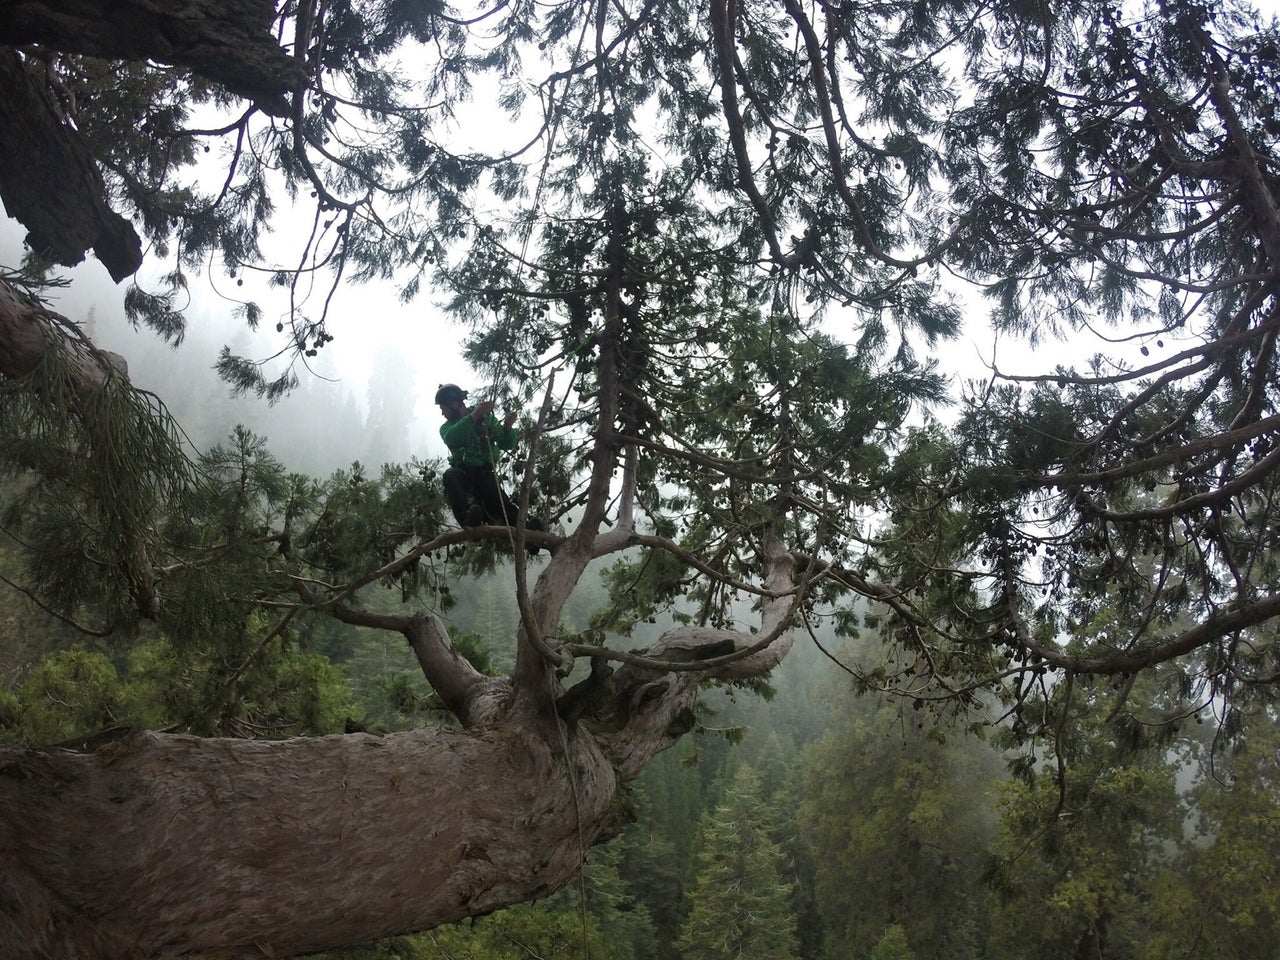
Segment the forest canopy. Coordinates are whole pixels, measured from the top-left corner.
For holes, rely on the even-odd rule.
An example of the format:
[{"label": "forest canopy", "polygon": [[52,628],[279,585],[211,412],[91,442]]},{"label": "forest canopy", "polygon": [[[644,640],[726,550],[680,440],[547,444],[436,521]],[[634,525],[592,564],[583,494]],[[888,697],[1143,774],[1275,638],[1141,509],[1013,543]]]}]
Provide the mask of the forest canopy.
[{"label": "forest canopy", "polygon": [[[7,476],[5,530],[23,556],[21,576],[4,579],[48,613],[112,643],[154,623],[182,656],[228,643],[236,665],[322,621],[402,634],[450,722],[379,739],[231,740],[252,728],[208,722],[212,705],[188,703],[168,717],[173,732],[84,741],[82,751],[5,753],[6,848],[15,850],[0,927],[46,950],[154,953],[267,944],[280,956],[418,929],[536,897],[576,873],[586,841],[609,835],[617,790],[688,730],[706,684],[759,685],[801,634],[871,635],[879,642],[841,663],[862,686],[940,715],[996,715],[1015,740],[1062,737],[1093,684],[1112,684],[1111,719],[1140,741],[1205,712],[1228,739],[1272,700],[1277,679],[1276,367],[1280,33],[1252,9],[1230,2],[742,2],[502,3],[476,10],[417,0],[131,2],[15,0],[0,10],[0,200],[28,232],[29,258],[0,275],[0,462]],[[333,348],[327,304],[339,284],[378,284],[445,303],[466,331],[466,354],[491,398],[530,410],[513,480],[548,528],[452,527],[430,464],[358,468],[326,482],[284,472],[250,433],[192,455],[159,399],[129,385],[126,365],[40,299],[55,271],[91,253],[126,290],[127,317],[176,345],[186,329],[180,303],[202,274],[260,279],[289,305],[278,330],[285,369],[223,350],[217,367],[233,388],[272,400],[295,386],[309,356]],[[514,569],[515,661],[504,675],[448,632],[451,581],[510,551]],[[936,361],[962,331],[982,322],[1066,361],[950,384]],[[363,790],[399,797],[337,853],[306,837],[349,826],[326,802],[336,771],[376,754]],[[118,890],[120,864],[81,845],[101,819],[140,832],[126,907],[89,889]],[[567,630],[562,615],[578,584],[602,563],[609,596],[584,629]],[[333,892],[325,925],[304,895],[344,857],[358,892]],[[191,846],[172,863],[153,803],[180,811]],[[515,134],[494,146],[458,142],[465,117],[478,113]],[[214,751],[253,772],[224,808]],[[297,811],[290,860],[268,827],[271,809]],[[475,802],[448,809],[425,803],[462,777]],[[307,228],[282,257],[271,229],[304,213]],[[402,850],[395,828],[427,816],[433,834]],[[247,919],[230,906],[246,895],[278,906]],[[191,904],[197,887],[223,906],[216,924]],[[159,288],[133,280],[145,259],[164,268]],[[414,803],[391,787],[431,769]],[[212,697],[228,698],[246,668],[232,667]],[[233,313],[255,327],[264,309],[246,298]],[[629,645],[638,625],[662,621],[657,637]],[[293,794],[275,795],[280,770],[297,771]],[[518,826],[496,824],[495,809],[526,811]],[[399,591],[395,610],[375,601],[377,587]],[[179,867],[194,886],[160,890]],[[1086,337],[1097,354],[1070,360]]]}]

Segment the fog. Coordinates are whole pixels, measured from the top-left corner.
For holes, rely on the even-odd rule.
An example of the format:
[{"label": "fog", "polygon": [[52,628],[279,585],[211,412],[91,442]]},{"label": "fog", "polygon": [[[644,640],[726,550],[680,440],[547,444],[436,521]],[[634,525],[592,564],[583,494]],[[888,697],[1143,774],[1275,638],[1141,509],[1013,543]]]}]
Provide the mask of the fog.
[{"label": "fog", "polygon": [[[83,326],[98,346],[124,356],[132,383],[155,394],[167,405],[196,448],[203,449],[221,440],[238,423],[268,438],[271,451],[289,468],[321,477],[356,460],[374,468],[385,462],[445,456],[437,430],[439,414],[432,401],[438,384],[453,381],[471,386],[471,375],[460,357],[457,344],[463,331],[425,296],[406,306],[389,286],[347,284],[335,294],[327,322],[335,340],[305,365],[294,365],[300,386],[273,406],[252,395],[235,397],[213,368],[224,344],[240,356],[263,361],[279,352],[283,341],[274,324],[288,315],[287,293],[262,287],[251,294],[264,312],[264,322],[253,332],[233,312],[240,301],[226,296],[227,278],[192,277],[190,303],[186,306],[187,332],[181,344],[171,348],[149,329],[133,327],[125,318],[123,300],[128,281],[117,286],[91,254],[78,268],[57,268],[52,275],[70,280],[69,286],[44,291],[50,308]],[[15,220],[0,220],[0,264],[15,265],[21,261],[24,230]],[[136,278],[143,288],[158,289],[157,277],[172,266],[150,257]]]}]

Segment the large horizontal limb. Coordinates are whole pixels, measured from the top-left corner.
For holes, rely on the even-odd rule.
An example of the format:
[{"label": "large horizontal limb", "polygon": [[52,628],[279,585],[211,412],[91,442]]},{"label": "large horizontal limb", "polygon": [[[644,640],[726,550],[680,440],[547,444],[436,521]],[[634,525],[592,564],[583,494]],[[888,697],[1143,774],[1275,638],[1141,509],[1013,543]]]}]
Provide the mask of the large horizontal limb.
[{"label": "large horizontal limb", "polygon": [[1106,653],[1076,655],[1060,647],[1035,640],[1024,620],[1016,614],[1011,615],[1019,644],[1041,658],[1045,663],[1074,674],[1099,675],[1127,675],[1185,656],[1242,630],[1257,626],[1280,616],[1280,593],[1254,601],[1235,604],[1207,616],[1201,623],[1146,646]]},{"label": "large horizontal limb", "polygon": [[614,773],[590,737],[535,730],[518,720],[476,732],[428,729],[379,737],[365,734],[268,742],[137,734],[98,746],[94,753],[0,749],[0,939],[10,960],[63,957],[85,960],[186,955],[280,957],[362,944],[383,937],[421,930],[541,896],[566,883],[581,867],[584,849],[605,826],[616,786]]},{"label": "large horizontal limb", "polygon": [[7,0],[0,9],[0,46],[40,45],[62,53],[87,55],[109,60],[150,61],[184,67],[252,101],[275,116],[288,115],[287,97],[302,77],[298,61],[280,46],[270,29],[276,15],[273,0],[42,0]]}]

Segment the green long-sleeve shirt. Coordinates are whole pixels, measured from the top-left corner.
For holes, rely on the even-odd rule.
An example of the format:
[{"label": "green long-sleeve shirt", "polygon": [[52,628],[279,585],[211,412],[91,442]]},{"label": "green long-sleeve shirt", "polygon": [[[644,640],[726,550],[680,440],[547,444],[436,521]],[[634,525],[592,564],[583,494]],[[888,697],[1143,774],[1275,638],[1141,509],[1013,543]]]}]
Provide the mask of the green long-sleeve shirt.
[{"label": "green long-sleeve shirt", "polygon": [[440,425],[440,434],[450,452],[449,461],[452,466],[482,466],[496,463],[498,450],[511,450],[516,446],[517,436],[514,427],[505,427],[493,414],[488,417],[488,442],[481,436],[478,426],[469,413],[457,419]]}]

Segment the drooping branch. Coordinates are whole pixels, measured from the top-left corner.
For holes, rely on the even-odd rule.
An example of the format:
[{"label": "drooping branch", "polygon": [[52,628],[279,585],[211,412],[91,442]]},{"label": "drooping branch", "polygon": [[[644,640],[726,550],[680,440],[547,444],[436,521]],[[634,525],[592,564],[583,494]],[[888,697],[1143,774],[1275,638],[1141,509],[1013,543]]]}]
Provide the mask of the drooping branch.
[{"label": "drooping branch", "polygon": [[1266,252],[1273,276],[1280,267],[1280,209],[1277,205],[1272,186],[1268,184],[1259,166],[1258,157],[1232,100],[1230,72],[1202,27],[1198,26],[1192,30],[1194,43],[1209,60],[1210,74],[1209,97],[1225,129],[1236,156],[1242,190],[1248,201],[1247,207],[1253,219],[1253,226]]},{"label": "drooping branch", "polygon": [[772,211],[758,188],[752,171],[746,139],[744,122],[738,105],[734,47],[737,6],[733,0],[710,0],[710,17],[713,46],[721,95],[721,103],[733,148],[738,185],[748,197],[758,217],[773,260],[780,263],[784,260]]},{"label": "drooping branch", "polygon": [[888,265],[908,269],[919,265],[941,253],[944,247],[913,259],[906,260],[895,257],[883,250],[872,235],[861,208],[844,176],[842,151],[838,138],[836,121],[833,115],[825,68],[817,35],[800,5],[793,0],[786,0],[784,6],[796,24],[805,45],[809,60],[809,78],[815,101],[818,106],[826,141],[828,167],[831,180],[859,237],[870,254]]},{"label": "drooping branch", "polygon": [[599,558],[632,546],[648,547],[667,553],[684,565],[731,589],[739,591],[747,595],[769,595],[767,588],[735,578],[716,568],[699,554],[692,552],[670,538],[618,530],[600,538],[595,555]]},{"label": "drooping branch", "polygon": [[1141,508],[1125,510],[1108,510],[1094,504],[1092,500],[1082,493],[1076,495],[1075,500],[1078,507],[1087,515],[1112,522],[1138,523],[1156,520],[1167,520],[1179,516],[1193,515],[1206,508],[1219,509],[1230,500],[1257,486],[1280,467],[1280,448],[1277,448],[1250,467],[1228,481],[1205,491],[1155,508]]},{"label": "drooping branch", "polygon": [[34,605],[47,615],[61,622],[77,632],[92,637],[103,638],[113,635],[113,628],[94,628],[86,626],[64,615],[46,604],[36,593],[0,574],[0,582],[16,592],[24,596]]},{"label": "drooping branch", "polygon": [[[120,423],[113,423],[111,413],[102,411],[96,401],[106,392],[129,395],[135,392],[128,382],[126,364],[120,356],[96,349],[66,318],[45,308],[39,301],[6,282],[0,280],[0,376],[16,380],[28,380],[31,389],[43,394],[46,401],[54,407],[64,404],[101,451],[115,451],[106,461],[117,467],[133,453],[117,449]],[[157,578],[136,516],[120,522],[117,560],[139,613],[153,620],[159,613],[160,605]],[[151,416],[132,407],[127,415],[142,418]],[[104,514],[113,515],[114,504],[101,504]],[[120,499],[122,492],[118,489],[109,491],[109,496]],[[35,376],[43,371],[52,375]]]},{"label": "drooping branch", "polygon": [[1141,475],[1204,453],[1230,451],[1255,438],[1274,432],[1280,425],[1280,414],[1276,414],[1235,429],[1190,441],[1179,447],[1166,450],[1141,460],[1130,460],[1111,468],[1089,473],[1037,474],[1018,477],[1015,482],[1019,488],[1027,490],[1072,485],[1080,486],[1097,485]]}]

